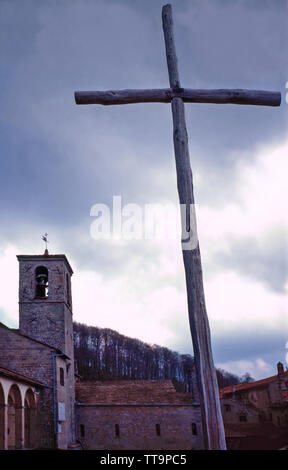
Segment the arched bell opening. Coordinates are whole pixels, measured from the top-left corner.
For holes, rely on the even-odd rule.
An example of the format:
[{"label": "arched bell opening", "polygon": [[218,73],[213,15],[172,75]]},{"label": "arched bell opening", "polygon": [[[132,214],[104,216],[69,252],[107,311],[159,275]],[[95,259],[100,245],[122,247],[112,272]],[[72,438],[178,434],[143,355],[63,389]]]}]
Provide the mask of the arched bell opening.
[{"label": "arched bell opening", "polygon": [[48,270],[47,268],[43,266],[39,266],[38,268],[37,266],[35,273],[36,289],[35,296],[39,298],[44,298],[48,297],[48,280],[49,282],[48,275]]}]

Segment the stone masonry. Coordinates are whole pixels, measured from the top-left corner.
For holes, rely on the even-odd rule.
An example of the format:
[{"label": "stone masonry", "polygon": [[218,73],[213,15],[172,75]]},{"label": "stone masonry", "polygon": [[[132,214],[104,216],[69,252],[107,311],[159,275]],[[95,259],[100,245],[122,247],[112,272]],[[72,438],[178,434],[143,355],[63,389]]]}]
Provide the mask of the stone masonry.
[{"label": "stone masonry", "polygon": [[49,255],[47,250],[43,255],[19,255],[19,329],[11,329],[0,323],[0,431],[0,448],[23,448],[25,444],[39,448],[53,448],[66,449],[74,447],[77,438],[85,449],[203,449],[201,416],[194,368],[192,371],[193,395],[177,393],[171,381],[163,381],[87,382],[76,383],[77,396],[75,401],[75,380],[71,280],[73,272],[65,255]]},{"label": "stone masonry", "polygon": [[203,449],[200,403],[192,402],[190,394],[182,393],[177,393],[171,381],[167,380],[151,380],[141,381],[126,381],[90,382],[76,384],[77,412],[77,434],[86,449],[107,449],[111,450],[128,449],[156,450]]}]

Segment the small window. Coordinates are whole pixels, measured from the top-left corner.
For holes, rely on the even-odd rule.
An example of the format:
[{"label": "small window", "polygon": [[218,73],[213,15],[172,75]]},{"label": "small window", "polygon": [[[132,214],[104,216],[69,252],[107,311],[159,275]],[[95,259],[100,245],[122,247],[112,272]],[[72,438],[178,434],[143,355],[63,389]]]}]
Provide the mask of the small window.
[{"label": "small window", "polygon": [[156,426],[156,435],[159,436],[161,435],[161,431],[160,424],[156,424],[155,428]]},{"label": "small window", "polygon": [[84,438],[85,436],[85,426],[82,424],[80,424],[80,434],[81,438]]},{"label": "small window", "polygon": [[61,366],[60,368],[60,385],[63,386],[64,386],[64,370]]},{"label": "small window", "polygon": [[277,424],[280,425],[281,423],[281,421],[280,416],[277,416]]},{"label": "small window", "polygon": [[67,302],[70,307],[70,282],[68,274],[66,274],[66,284],[67,298]]},{"label": "small window", "polygon": [[196,423],[192,423],[191,425],[192,431],[192,435],[196,435],[198,434],[197,427]]},{"label": "small window", "polygon": [[119,424],[115,424],[115,437],[119,438],[120,436],[120,428]]},{"label": "small window", "polygon": [[239,417],[239,421],[242,422],[247,422],[247,416],[245,415],[240,415]]},{"label": "small window", "polygon": [[226,412],[231,412],[231,405],[227,404],[226,405],[225,403],[224,408]]}]

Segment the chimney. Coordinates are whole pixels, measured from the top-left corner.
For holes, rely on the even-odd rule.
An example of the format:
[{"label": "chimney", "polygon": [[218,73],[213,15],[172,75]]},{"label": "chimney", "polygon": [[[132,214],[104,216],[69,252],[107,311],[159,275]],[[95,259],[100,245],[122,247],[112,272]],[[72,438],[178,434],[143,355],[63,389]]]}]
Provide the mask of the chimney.
[{"label": "chimney", "polygon": [[280,361],[279,363],[278,361],[277,366],[278,375],[280,375],[284,374],[284,368],[282,363]]}]

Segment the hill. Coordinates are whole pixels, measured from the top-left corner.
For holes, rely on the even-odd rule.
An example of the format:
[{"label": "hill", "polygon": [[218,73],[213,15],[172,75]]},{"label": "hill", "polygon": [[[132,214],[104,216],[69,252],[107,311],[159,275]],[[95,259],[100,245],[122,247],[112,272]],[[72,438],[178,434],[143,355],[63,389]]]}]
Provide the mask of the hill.
[{"label": "hill", "polygon": [[[193,357],[189,354],[181,354],[159,345],[149,344],[133,338],[128,337],[110,329],[96,327],[74,322],[74,343],[75,357],[79,374],[83,380],[146,380],[171,379],[178,391],[192,392],[191,375],[191,369],[193,362]],[[217,373],[218,384],[220,388],[244,381],[240,377],[218,368]],[[245,379],[251,380],[246,374]]]}]

